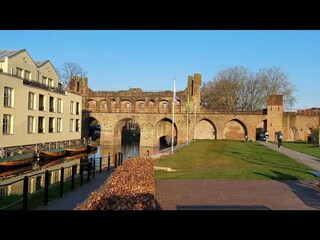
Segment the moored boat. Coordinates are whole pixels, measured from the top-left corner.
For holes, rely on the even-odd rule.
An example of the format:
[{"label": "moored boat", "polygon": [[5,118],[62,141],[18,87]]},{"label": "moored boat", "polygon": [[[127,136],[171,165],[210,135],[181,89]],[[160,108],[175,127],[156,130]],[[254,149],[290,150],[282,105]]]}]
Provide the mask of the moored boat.
[{"label": "moored boat", "polygon": [[75,145],[69,146],[65,148],[68,154],[71,155],[73,154],[77,154],[87,151],[87,146],[86,144],[82,144],[80,145]]},{"label": "moored boat", "polygon": [[25,164],[30,163],[34,160],[34,154],[32,153],[25,153],[23,154],[19,154],[11,156],[0,158],[0,165],[3,166],[16,166]]},{"label": "moored boat", "polygon": [[88,150],[92,151],[97,150],[98,146],[98,144],[94,142],[91,142],[87,144],[88,146]]},{"label": "moored boat", "polygon": [[66,149],[63,147],[59,148],[57,148],[46,150],[41,152],[40,155],[45,158],[49,158],[60,157],[64,156],[66,153]]}]

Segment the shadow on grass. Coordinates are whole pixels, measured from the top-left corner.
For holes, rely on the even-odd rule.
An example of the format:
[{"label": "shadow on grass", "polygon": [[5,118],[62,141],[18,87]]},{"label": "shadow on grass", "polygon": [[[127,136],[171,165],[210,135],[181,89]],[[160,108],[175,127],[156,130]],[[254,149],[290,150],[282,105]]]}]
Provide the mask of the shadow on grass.
[{"label": "shadow on grass", "polygon": [[[309,185],[307,181],[298,181],[298,178],[295,177],[290,175],[286,174],[273,170],[270,170],[276,175],[270,175],[262,173],[254,173],[256,174],[265,176],[273,180],[276,180],[289,186],[292,192],[307,206],[315,208],[320,209],[320,194],[316,189],[316,187],[311,187],[313,186]],[[285,179],[287,180],[282,180]]]}]

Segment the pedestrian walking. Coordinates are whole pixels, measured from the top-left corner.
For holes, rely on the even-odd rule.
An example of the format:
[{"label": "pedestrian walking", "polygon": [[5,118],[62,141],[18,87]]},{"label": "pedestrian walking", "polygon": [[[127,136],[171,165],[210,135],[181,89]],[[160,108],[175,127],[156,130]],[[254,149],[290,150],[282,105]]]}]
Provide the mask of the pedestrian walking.
[{"label": "pedestrian walking", "polygon": [[282,141],[283,135],[281,131],[280,130],[277,134],[277,136],[278,148],[282,148]]}]

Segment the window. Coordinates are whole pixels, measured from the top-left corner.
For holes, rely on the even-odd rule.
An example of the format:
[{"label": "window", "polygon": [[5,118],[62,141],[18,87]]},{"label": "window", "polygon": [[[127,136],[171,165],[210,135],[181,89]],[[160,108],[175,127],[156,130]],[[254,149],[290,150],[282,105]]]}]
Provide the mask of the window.
[{"label": "window", "polygon": [[43,85],[47,85],[47,78],[43,76],[42,79],[42,83]]},{"label": "window", "polygon": [[50,112],[54,112],[54,97],[51,97],[50,95],[49,104],[49,110]]},{"label": "window", "polygon": [[39,117],[38,120],[38,133],[44,133],[44,117]]},{"label": "window", "polygon": [[74,106],[74,102],[72,100],[70,103],[70,114],[74,114],[74,108],[73,110]]},{"label": "window", "polygon": [[79,132],[80,126],[80,120],[78,119],[76,119],[76,132]]},{"label": "window", "polygon": [[33,92],[29,92],[28,97],[28,109],[30,110],[34,110],[35,108],[34,109],[35,103],[35,94]]},{"label": "window", "polygon": [[70,119],[70,132],[74,132],[74,119]]},{"label": "window", "polygon": [[34,117],[32,116],[28,116],[28,131],[27,129],[28,133],[34,133]]},{"label": "window", "polygon": [[3,117],[3,134],[6,135],[12,134],[12,115],[4,114]]},{"label": "window", "polygon": [[54,85],[53,79],[49,78],[48,79],[48,83],[49,87],[52,87],[53,89]]},{"label": "window", "polygon": [[62,118],[57,118],[57,132],[62,132]]},{"label": "window", "polygon": [[17,67],[16,70],[16,76],[20,77],[21,78],[22,78],[22,74],[23,70],[22,69]]},{"label": "window", "polygon": [[44,97],[45,99],[44,95],[40,94],[39,95],[39,111],[44,111]]},{"label": "window", "polygon": [[25,79],[30,80],[31,80],[31,72],[30,72],[26,70],[25,71]]},{"label": "window", "polygon": [[163,105],[163,108],[165,112],[167,111],[168,103],[165,102]]},{"label": "window", "polygon": [[13,107],[13,89],[8,87],[4,87],[4,106],[7,107]]},{"label": "window", "polygon": [[80,106],[79,102],[76,102],[76,114],[79,115],[79,106]]},{"label": "window", "polygon": [[55,132],[54,131],[54,126],[53,128],[54,124],[54,118],[53,117],[49,117],[49,133]]},{"label": "window", "polygon": [[62,99],[58,98],[57,103],[57,111],[58,113],[62,113]]},{"label": "window", "polygon": [[145,107],[145,103],[141,103],[140,106],[141,109],[144,109]]},{"label": "window", "polygon": [[127,102],[126,104],[126,108],[130,108],[130,102]]}]

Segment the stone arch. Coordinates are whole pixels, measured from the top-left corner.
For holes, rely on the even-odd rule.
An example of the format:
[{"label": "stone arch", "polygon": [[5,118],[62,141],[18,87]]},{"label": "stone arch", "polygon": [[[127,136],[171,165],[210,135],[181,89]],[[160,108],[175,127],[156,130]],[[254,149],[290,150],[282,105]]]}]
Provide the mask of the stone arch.
[{"label": "stone arch", "polygon": [[264,140],[264,134],[267,129],[267,120],[265,119],[263,120],[256,125],[255,138],[256,141],[260,141]]},{"label": "stone arch", "polygon": [[145,112],[146,107],[145,105],[145,101],[143,100],[137,100],[135,103],[135,111],[138,112]]},{"label": "stone arch", "polygon": [[120,106],[121,112],[131,112],[132,110],[132,103],[130,99],[122,99],[120,103]]},{"label": "stone arch", "polygon": [[88,99],[88,110],[92,112],[96,112],[96,101],[94,99],[90,99],[89,101]]},{"label": "stone arch", "polygon": [[217,139],[217,129],[214,123],[210,120],[206,118],[202,118],[204,119],[200,119],[196,126],[196,139]]},{"label": "stone arch", "polygon": [[[155,125],[155,133],[156,139],[159,144],[162,148],[171,146],[172,142],[172,120],[169,118],[161,118]],[[178,141],[178,129],[176,123],[174,123],[174,145],[176,145]]]},{"label": "stone arch", "polygon": [[170,113],[170,105],[168,101],[163,99],[164,100],[160,100],[159,103],[159,113]]},{"label": "stone arch", "polygon": [[107,101],[105,100],[101,100],[100,103],[99,111],[102,112],[107,112],[108,108],[107,107]]},{"label": "stone arch", "polygon": [[112,112],[116,112],[117,106],[117,104],[116,99],[112,98],[110,100],[110,111]]},{"label": "stone arch", "polygon": [[150,99],[148,103],[148,111],[150,112],[154,112],[155,110],[155,101],[152,99]]},{"label": "stone arch", "polygon": [[95,118],[91,116],[89,116],[85,118],[83,122],[84,128],[84,129],[83,133],[85,137],[90,137],[94,140],[98,138],[100,138],[101,124],[98,119]]},{"label": "stone arch", "polygon": [[113,134],[113,138],[115,146],[117,144],[121,144],[122,136],[122,132],[124,125],[128,122],[135,122],[139,128],[139,133],[140,131],[140,127],[141,125],[136,121],[137,120],[129,117],[125,117],[127,118],[123,118],[118,121],[117,122],[114,127]]},{"label": "stone arch", "polygon": [[238,119],[233,119],[229,121],[224,128],[223,137],[225,139],[239,140],[243,140],[246,134],[247,136],[248,132],[247,128],[243,122]]}]

